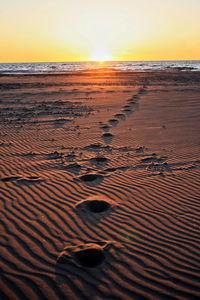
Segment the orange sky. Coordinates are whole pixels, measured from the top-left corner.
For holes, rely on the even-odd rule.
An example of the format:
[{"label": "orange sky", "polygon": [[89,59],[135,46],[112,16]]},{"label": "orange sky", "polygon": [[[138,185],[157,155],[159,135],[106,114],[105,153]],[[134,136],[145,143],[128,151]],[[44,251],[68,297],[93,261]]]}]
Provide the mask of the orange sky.
[{"label": "orange sky", "polygon": [[28,62],[51,61],[67,61],[104,60],[157,60],[200,59],[200,0],[170,0],[166,1],[160,0],[77,0],[70,1],[66,0],[7,0],[0,3],[0,35],[1,39],[0,56],[0,62]]}]

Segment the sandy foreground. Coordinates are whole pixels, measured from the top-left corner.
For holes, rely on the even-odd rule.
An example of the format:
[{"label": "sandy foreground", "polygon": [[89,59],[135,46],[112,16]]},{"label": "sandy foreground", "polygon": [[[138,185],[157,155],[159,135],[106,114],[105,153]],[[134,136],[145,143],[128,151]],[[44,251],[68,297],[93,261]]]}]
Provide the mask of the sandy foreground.
[{"label": "sandy foreground", "polygon": [[94,74],[22,76],[0,76],[0,83],[0,277],[0,299],[96,299],[200,299],[200,193],[199,189],[200,151],[200,74],[196,72],[176,72],[115,74],[111,73],[104,74],[99,72]]}]

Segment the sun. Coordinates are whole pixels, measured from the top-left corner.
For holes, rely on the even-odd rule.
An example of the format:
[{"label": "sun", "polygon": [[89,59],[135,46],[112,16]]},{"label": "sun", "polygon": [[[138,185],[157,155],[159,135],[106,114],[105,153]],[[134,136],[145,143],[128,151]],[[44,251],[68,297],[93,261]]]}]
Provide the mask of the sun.
[{"label": "sun", "polygon": [[97,46],[93,49],[90,59],[92,61],[101,62],[108,61],[112,60],[112,58],[107,48],[103,46]]}]

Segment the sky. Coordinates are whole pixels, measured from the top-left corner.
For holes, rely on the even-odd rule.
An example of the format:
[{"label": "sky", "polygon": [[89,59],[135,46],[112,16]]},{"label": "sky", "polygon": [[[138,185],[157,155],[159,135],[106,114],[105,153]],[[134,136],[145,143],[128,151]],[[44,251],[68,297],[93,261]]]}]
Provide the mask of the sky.
[{"label": "sky", "polygon": [[77,0],[0,0],[0,62],[32,62],[106,60],[181,60],[200,59],[200,0]]}]

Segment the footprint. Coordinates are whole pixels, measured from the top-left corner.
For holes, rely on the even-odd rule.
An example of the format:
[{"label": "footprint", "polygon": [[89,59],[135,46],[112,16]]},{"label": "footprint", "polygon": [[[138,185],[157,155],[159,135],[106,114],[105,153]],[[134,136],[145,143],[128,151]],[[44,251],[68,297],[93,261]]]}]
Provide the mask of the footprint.
[{"label": "footprint", "polygon": [[162,163],[164,162],[169,158],[164,156],[162,157],[157,157],[157,154],[155,153],[151,154],[153,155],[144,158],[140,160],[142,163],[149,163],[153,162]]},{"label": "footprint", "polygon": [[70,172],[77,174],[79,173],[81,169],[81,165],[80,165],[77,163],[74,163],[70,164],[66,166],[64,166],[64,169]]},{"label": "footprint", "polygon": [[130,106],[131,104],[131,107],[136,107],[138,104],[138,102],[134,100],[129,100],[127,101]]},{"label": "footprint", "polygon": [[108,122],[113,126],[117,125],[118,122],[120,122],[116,119],[110,119]]},{"label": "footprint", "polygon": [[85,212],[89,212],[88,211],[96,214],[105,212],[116,206],[117,204],[113,201],[104,197],[105,196],[98,195],[100,196],[92,196],[90,197],[91,198],[85,199],[77,203],[75,207]]},{"label": "footprint", "polygon": [[62,158],[62,156],[63,154],[56,151],[52,152],[47,154],[48,159],[57,159]]},{"label": "footprint", "polygon": [[81,181],[87,184],[93,183],[96,184],[100,183],[104,178],[102,175],[95,173],[89,173],[87,174],[81,175],[79,178]]},{"label": "footprint", "polygon": [[108,161],[108,157],[107,159],[106,157],[102,155],[98,155],[95,157],[90,159],[91,162],[96,163],[104,163]]},{"label": "footprint", "polygon": [[109,209],[110,208],[110,204],[107,202],[103,200],[92,200],[88,202],[87,203],[86,205],[88,210],[94,213],[100,213],[105,211]]},{"label": "footprint", "polygon": [[127,100],[127,103],[130,104],[136,104],[137,102],[137,101],[133,99],[131,99]]},{"label": "footprint", "polygon": [[110,133],[105,133],[101,136],[106,137],[112,137],[114,135]]},{"label": "footprint", "polygon": [[110,143],[111,142],[113,138],[113,134],[109,133],[104,133],[102,136],[103,140],[104,138],[105,143]]},{"label": "footprint", "polygon": [[124,105],[123,108],[126,109],[130,109],[132,107],[129,105]]},{"label": "footprint", "polygon": [[25,183],[29,184],[34,183],[38,183],[44,181],[44,179],[40,177],[36,176],[26,176],[28,177],[24,177],[17,180],[17,183],[22,184],[27,184]]},{"label": "footprint", "polygon": [[136,149],[136,153],[143,153],[145,149],[145,147],[143,146],[138,147]]},{"label": "footprint", "polygon": [[114,172],[118,169],[114,167],[111,167],[104,170],[106,172]]},{"label": "footprint", "polygon": [[115,118],[116,118],[124,120],[126,119],[125,115],[121,113],[117,113],[119,114],[115,114]]},{"label": "footprint", "polygon": [[66,161],[74,161],[76,157],[76,155],[72,153],[71,154],[67,154],[65,157]]},{"label": "footprint", "polygon": [[104,261],[105,257],[104,253],[102,249],[93,245],[93,246],[87,249],[82,250],[75,252],[75,258],[78,263],[79,264],[84,267],[88,267],[90,268],[95,267],[99,265]]},{"label": "footprint", "polygon": [[138,92],[138,94],[144,94],[145,93],[145,89],[144,88],[140,88]]},{"label": "footprint", "polygon": [[44,180],[45,179],[40,178],[42,177],[34,176],[28,176],[24,177],[16,176],[11,176],[7,177],[1,178],[1,181],[5,182],[9,182],[16,181],[18,183],[27,183],[40,182]]},{"label": "footprint", "polygon": [[91,144],[89,145],[84,147],[83,149],[86,150],[97,150],[103,148],[103,144],[97,143],[93,143],[95,144]]},{"label": "footprint", "polygon": [[5,177],[1,178],[1,181],[6,182],[10,182],[15,181],[21,178],[20,176],[7,176],[9,177]]},{"label": "footprint", "polygon": [[110,127],[111,126],[106,125],[102,125],[104,126],[99,127],[105,131],[109,131]]},{"label": "footprint", "polygon": [[122,112],[129,113],[133,112],[132,109],[127,108],[122,110],[124,111]]},{"label": "footprint", "polygon": [[33,181],[38,180],[42,179],[41,178],[37,176],[29,176],[25,178],[25,179]]},{"label": "footprint", "polygon": [[103,263],[106,258],[106,249],[108,249],[110,245],[110,243],[105,241],[106,242],[96,242],[81,244],[74,246],[69,246],[65,247],[63,251],[60,254],[57,259],[57,263],[62,265],[63,264],[67,264],[72,263],[78,266],[79,267],[93,268],[97,267]]}]

